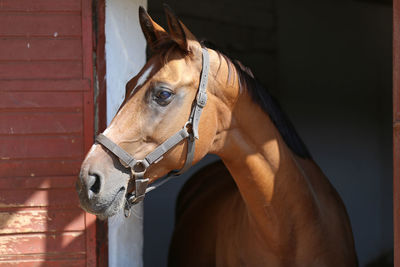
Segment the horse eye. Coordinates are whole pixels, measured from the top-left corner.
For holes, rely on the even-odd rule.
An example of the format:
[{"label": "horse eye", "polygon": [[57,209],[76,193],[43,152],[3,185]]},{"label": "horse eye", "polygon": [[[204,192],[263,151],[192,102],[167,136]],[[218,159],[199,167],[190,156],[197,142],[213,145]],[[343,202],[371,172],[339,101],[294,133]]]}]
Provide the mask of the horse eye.
[{"label": "horse eye", "polygon": [[158,93],[157,98],[164,100],[166,100],[171,97],[172,93],[168,91],[162,91]]},{"label": "horse eye", "polygon": [[172,99],[173,93],[171,91],[167,90],[161,90],[155,94],[154,99],[159,105],[164,106],[170,103]]}]

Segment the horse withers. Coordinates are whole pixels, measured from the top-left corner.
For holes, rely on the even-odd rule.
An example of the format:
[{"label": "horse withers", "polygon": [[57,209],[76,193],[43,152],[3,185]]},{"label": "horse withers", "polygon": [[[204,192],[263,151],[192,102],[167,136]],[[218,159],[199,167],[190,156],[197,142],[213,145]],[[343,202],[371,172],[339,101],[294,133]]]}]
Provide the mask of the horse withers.
[{"label": "horse withers", "polygon": [[[351,227],[346,210],[338,194],[312,158],[291,124],[274,99],[254,78],[251,72],[240,63],[230,59],[220,52],[203,46],[179,19],[166,8],[169,33],[151,19],[144,9],[140,7],[139,16],[142,30],[153,55],[140,72],[127,83],[125,101],[111,123],[88,153],[82,165],[77,185],[81,206],[86,210],[103,218],[112,216],[143,199],[147,189],[166,174],[197,162],[210,152],[221,157],[223,163],[215,164],[197,174],[195,179],[184,187],[178,203],[176,226],[170,252],[170,266],[358,266]],[[207,97],[199,97],[203,86]]]}]

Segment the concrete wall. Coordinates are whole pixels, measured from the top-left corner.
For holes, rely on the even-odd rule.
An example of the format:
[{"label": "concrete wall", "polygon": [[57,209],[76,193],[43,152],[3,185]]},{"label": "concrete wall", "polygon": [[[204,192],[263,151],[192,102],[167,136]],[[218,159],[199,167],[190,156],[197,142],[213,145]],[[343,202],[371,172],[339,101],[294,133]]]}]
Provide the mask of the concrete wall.
[{"label": "concrete wall", "polygon": [[[107,73],[106,77],[107,87],[107,123],[109,124],[114,116],[124,98],[126,82],[138,73],[146,61],[145,54],[145,48],[146,44],[138,20],[138,9],[140,5],[146,6],[148,0],[106,0],[106,23],[105,27],[106,43],[106,63]],[[114,217],[109,219],[109,267],[130,266],[138,267],[143,266],[142,256],[143,246],[143,205],[138,205],[133,208],[132,213],[129,219],[125,218],[122,213]]]}]

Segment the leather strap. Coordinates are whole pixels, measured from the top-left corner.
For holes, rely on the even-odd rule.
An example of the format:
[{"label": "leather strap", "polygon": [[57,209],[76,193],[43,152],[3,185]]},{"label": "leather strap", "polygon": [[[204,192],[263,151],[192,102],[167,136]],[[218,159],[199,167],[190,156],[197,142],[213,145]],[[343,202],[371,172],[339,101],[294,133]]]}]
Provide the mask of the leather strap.
[{"label": "leather strap", "polygon": [[202,56],[203,59],[202,64],[202,68],[199,87],[194,107],[192,110],[191,119],[193,130],[194,137],[197,139],[199,138],[198,131],[198,127],[202,111],[206,104],[207,100],[207,92],[206,90],[208,81],[209,65],[209,55],[207,49],[208,48],[202,48],[203,51]]},{"label": "leather strap", "polygon": [[101,144],[105,147],[111,152],[115,155],[121,160],[128,166],[132,169],[135,165],[137,162],[131,155],[116,144],[103,134],[101,133],[96,137],[96,141]]},{"label": "leather strap", "polygon": [[163,155],[169,151],[171,149],[178,144],[183,140],[189,137],[189,133],[186,128],[186,126],[165,141],[154,150],[148,154],[145,158],[146,162],[147,161],[148,165],[150,165],[159,161],[163,158]]}]

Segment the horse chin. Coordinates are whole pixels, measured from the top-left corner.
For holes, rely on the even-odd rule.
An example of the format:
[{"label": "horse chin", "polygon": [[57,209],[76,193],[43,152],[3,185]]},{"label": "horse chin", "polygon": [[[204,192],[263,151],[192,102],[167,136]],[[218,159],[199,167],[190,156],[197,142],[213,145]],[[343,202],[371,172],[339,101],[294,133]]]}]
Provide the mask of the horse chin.
[{"label": "horse chin", "polygon": [[86,211],[95,215],[101,220],[104,220],[115,215],[120,212],[123,208],[126,200],[126,191],[125,187],[121,187],[111,198],[107,199],[95,199],[96,203],[97,204],[82,203],[82,200],[80,206]]}]

